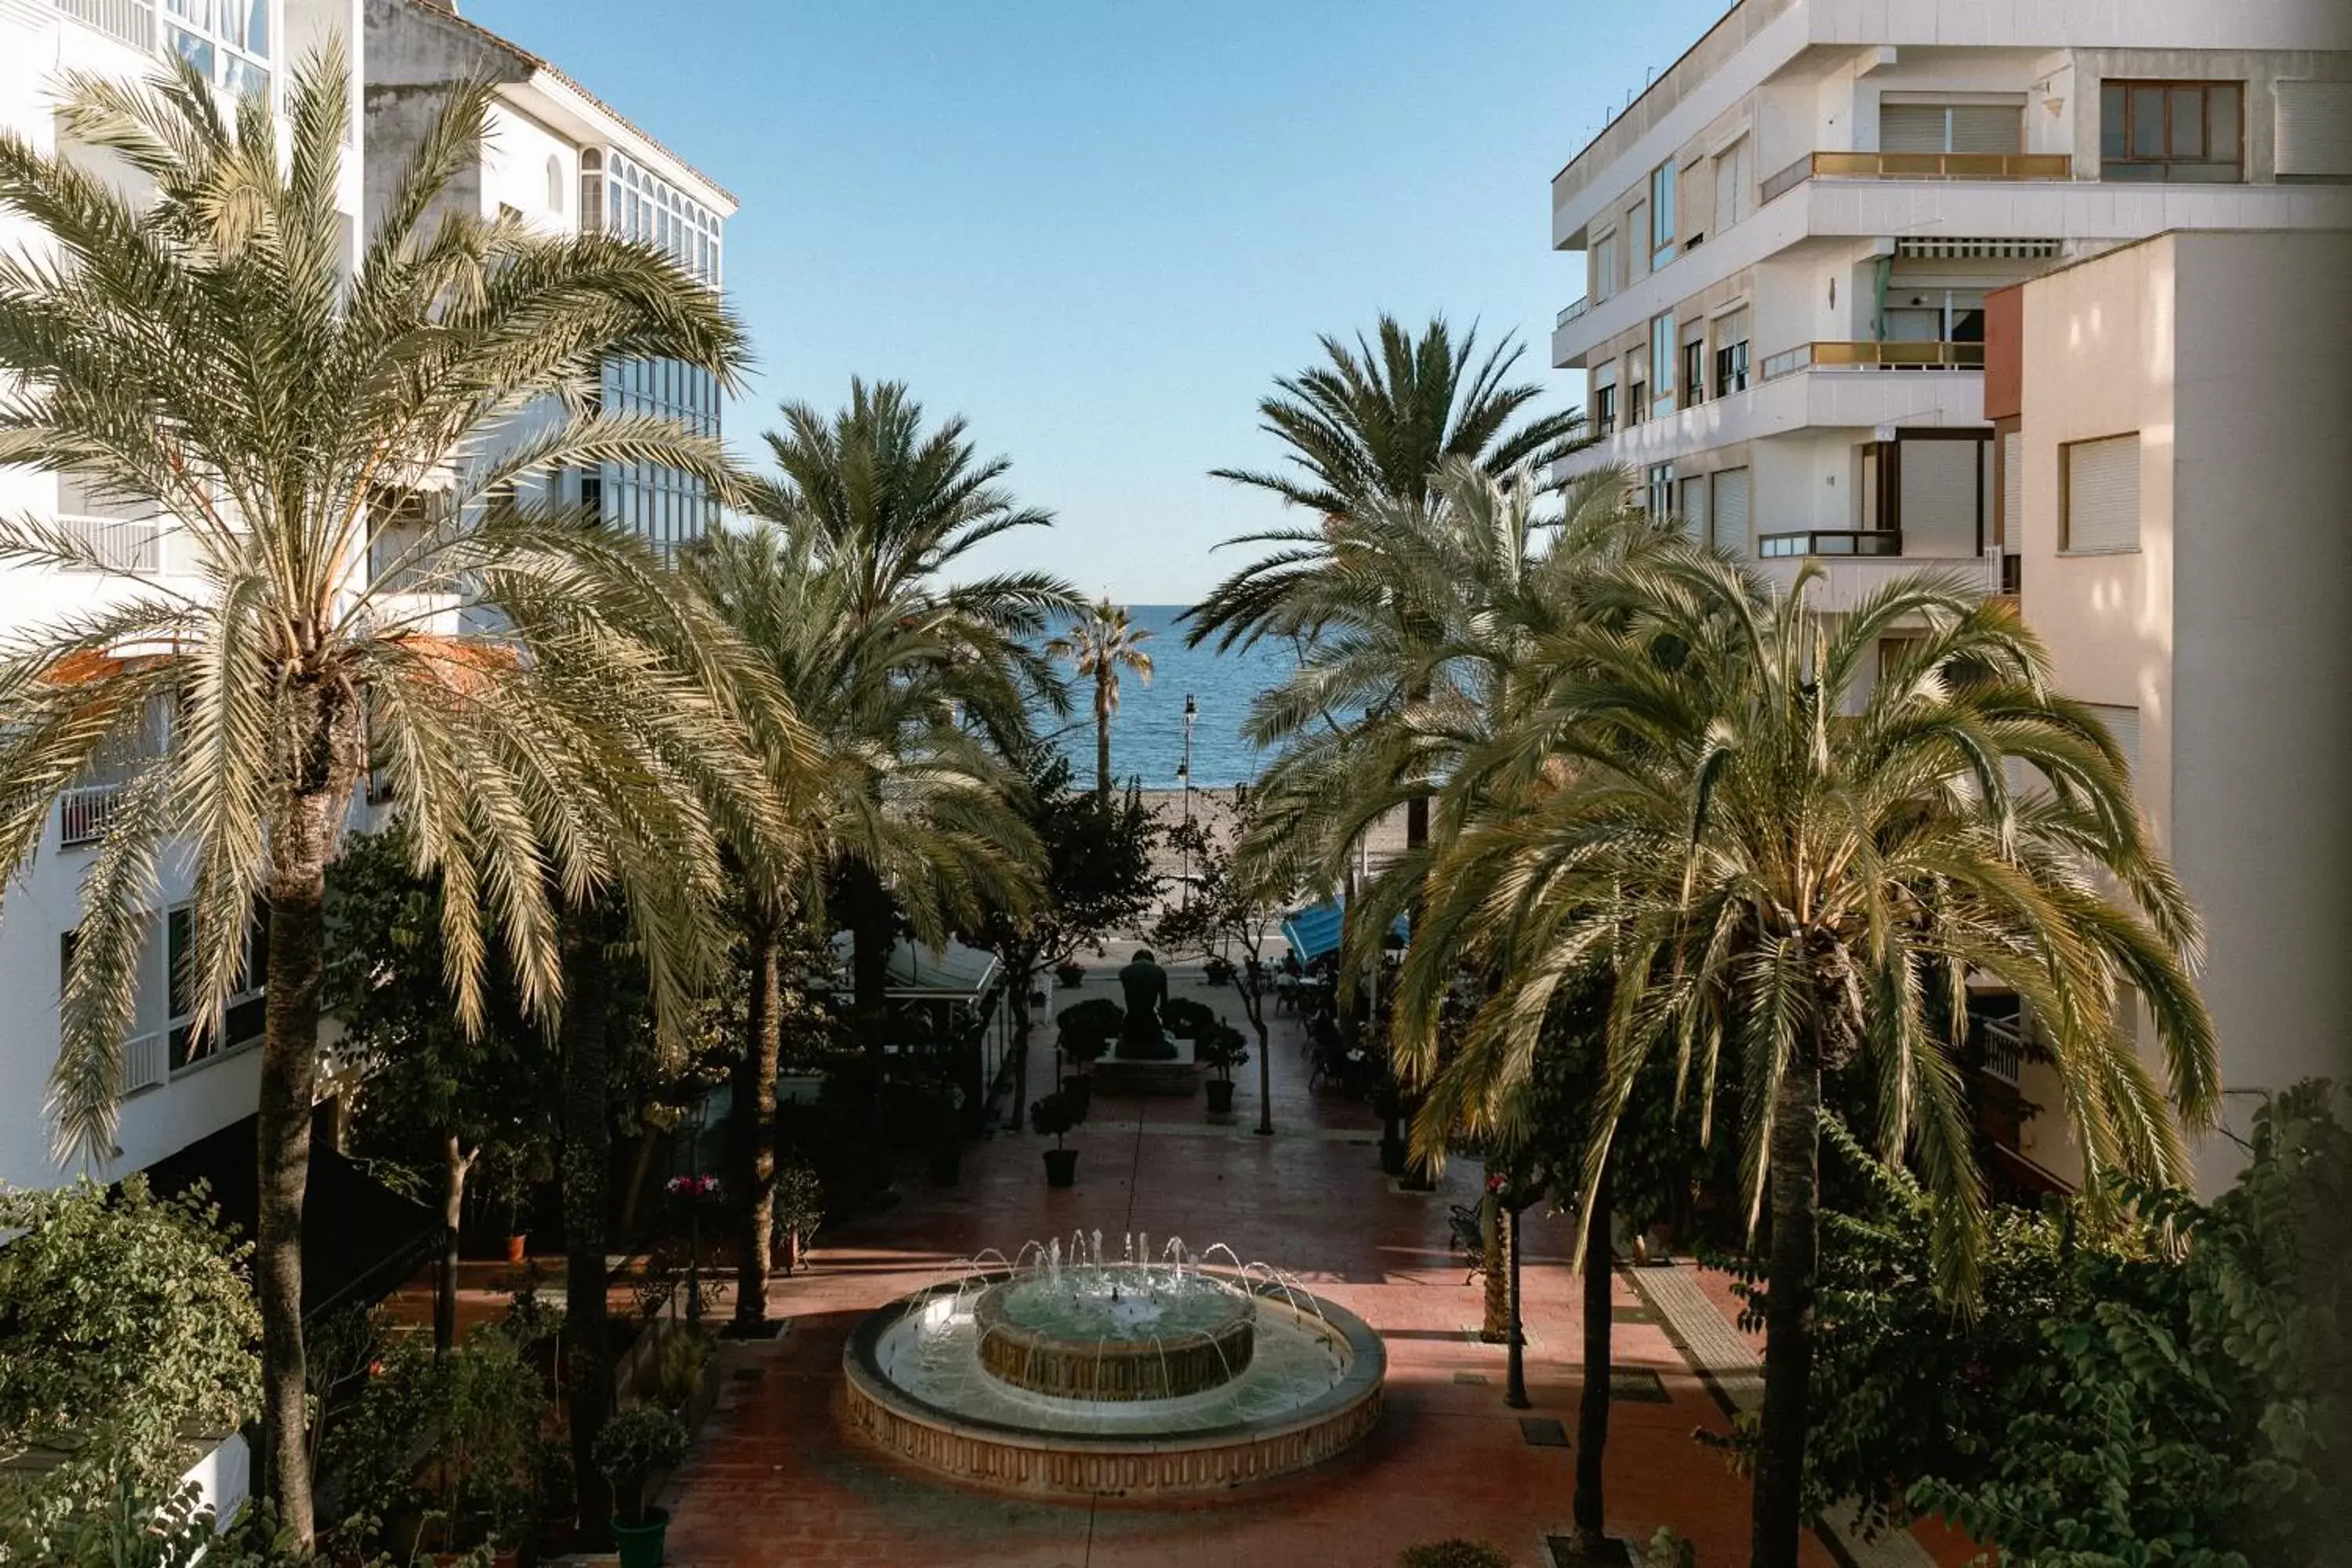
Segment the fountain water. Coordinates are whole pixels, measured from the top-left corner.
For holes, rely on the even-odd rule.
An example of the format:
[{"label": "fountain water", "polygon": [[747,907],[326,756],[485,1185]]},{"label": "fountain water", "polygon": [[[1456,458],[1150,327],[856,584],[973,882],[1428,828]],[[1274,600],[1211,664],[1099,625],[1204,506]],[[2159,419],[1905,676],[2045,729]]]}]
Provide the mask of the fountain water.
[{"label": "fountain water", "polygon": [[887,1448],[961,1479],[1023,1490],[1093,1495],[1179,1493],[1238,1484],[1317,1464],[1360,1438],[1378,1417],[1385,1358],[1378,1337],[1350,1314],[1310,1294],[1269,1264],[1244,1261],[1222,1243],[1196,1255],[1172,1236],[1154,1257],[1149,1235],[1129,1234],[1108,1258],[1100,1230],[1022,1245],[1009,1261],[992,1249],[965,1262],[957,1277],[881,1309],[858,1328],[844,1354],[852,1421]]}]

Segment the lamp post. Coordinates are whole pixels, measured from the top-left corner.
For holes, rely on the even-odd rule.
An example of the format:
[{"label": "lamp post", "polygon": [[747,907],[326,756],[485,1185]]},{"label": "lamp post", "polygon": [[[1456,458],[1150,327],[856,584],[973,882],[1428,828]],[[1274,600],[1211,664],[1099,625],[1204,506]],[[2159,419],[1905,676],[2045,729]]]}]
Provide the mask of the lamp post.
[{"label": "lamp post", "polygon": [[[1184,824],[1189,829],[1192,819],[1192,786],[1190,762],[1193,729],[1198,710],[1194,695],[1188,692],[1185,698],[1182,717],[1182,752],[1178,774],[1183,784]],[[1180,894],[1181,906],[1189,910],[1190,871],[1189,840],[1185,846],[1182,858],[1182,873]]]},{"label": "lamp post", "polygon": [[1501,1216],[1504,1222],[1508,1271],[1508,1325],[1506,1404],[1512,1409],[1528,1409],[1531,1405],[1525,1381],[1524,1356],[1525,1337],[1521,1309],[1521,1207],[1517,1191],[1507,1186],[1500,1196]]}]

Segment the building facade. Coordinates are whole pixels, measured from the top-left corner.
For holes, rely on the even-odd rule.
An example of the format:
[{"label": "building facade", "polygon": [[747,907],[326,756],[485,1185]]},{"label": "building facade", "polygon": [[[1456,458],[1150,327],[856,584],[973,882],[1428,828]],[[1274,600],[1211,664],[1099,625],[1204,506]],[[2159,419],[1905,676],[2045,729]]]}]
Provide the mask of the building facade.
[{"label": "building facade", "polygon": [[[2339,811],[2352,762],[2352,700],[2339,663],[2344,593],[2352,585],[2352,536],[2339,524],[2352,484],[2352,393],[2333,362],[2352,338],[2352,233],[2202,232],[2168,233],[2052,272],[1991,300],[1985,384],[2004,481],[1995,491],[2000,532],[2021,559],[2021,611],[2051,651],[2059,689],[2097,708],[2131,761],[2140,806],[2208,925],[2202,987],[2221,1039],[2226,1110],[2222,1131],[2198,1151],[2200,1185],[2227,1185],[2259,1095],[2339,1069],[2352,988],[2341,945],[2352,926],[2352,833]],[[2022,1125],[2022,1153],[2068,1175],[2076,1164],[2056,1117]],[[2055,1107],[2055,1085],[2028,1059],[2017,1077],[2027,1103]]]},{"label": "building facade", "polygon": [[[462,16],[453,0],[365,0],[369,69],[364,91],[369,211],[389,197],[400,169],[441,101],[461,80],[488,79],[497,87],[489,132],[478,164],[453,184],[450,198],[485,220],[505,216],[551,232],[607,232],[656,245],[716,291],[723,283],[724,226],[738,205],[730,195],[546,61]],[[667,552],[697,537],[718,521],[718,503],[697,478],[657,465],[607,464],[562,475],[554,498],[637,532]],[[599,395],[606,410],[669,418],[694,433],[717,438],[721,429],[721,392],[707,371],[677,362],[640,360],[607,363]]]},{"label": "building facade", "polygon": [[2352,16],[2314,0],[2153,0],[2123,7],[2098,0],[1742,0],[1552,180],[1554,247],[1581,257],[1586,292],[1560,313],[1550,344],[1555,366],[1584,373],[1594,445],[1561,464],[1563,475],[1623,465],[1647,500],[1788,582],[1807,560],[1823,567],[1820,603],[1840,607],[1897,571],[1925,562],[2013,592],[2021,560],[1998,531],[1998,462],[1984,406],[1984,316],[1987,295],[2069,260],[2166,230],[2309,229],[2352,224]]}]

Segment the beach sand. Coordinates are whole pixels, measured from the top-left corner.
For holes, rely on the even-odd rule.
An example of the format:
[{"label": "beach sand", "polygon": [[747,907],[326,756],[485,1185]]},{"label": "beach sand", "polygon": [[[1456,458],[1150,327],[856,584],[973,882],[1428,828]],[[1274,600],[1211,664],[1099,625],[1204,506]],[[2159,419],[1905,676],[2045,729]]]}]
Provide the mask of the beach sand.
[{"label": "beach sand", "polygon": [[[1200,790],[1191,791],[1189,807],[1194,821],[1207,823],[1217,837],[1229,837],[1233,826],[1236,791],[1233,787]],[[1399,810],[1383,820],[1369,837],[1368,853],[1376,866],[1401,853],[1404,846],[1404,816]],[[1186,792],[1180,790],[1141,790],[1140,801],[1171,825],[1183,820],[1187,808]],[[1172,849],[1162,844],[1155,858],[1161,870],[1172,872],[1180,868],[1180,857]]]}]

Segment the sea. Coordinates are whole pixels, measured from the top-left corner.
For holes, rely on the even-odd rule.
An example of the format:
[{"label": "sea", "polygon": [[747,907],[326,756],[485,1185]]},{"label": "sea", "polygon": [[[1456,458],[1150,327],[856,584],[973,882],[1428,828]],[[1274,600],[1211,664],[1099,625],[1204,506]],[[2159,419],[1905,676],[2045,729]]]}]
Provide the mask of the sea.
[{"label": "sea", "polygon": [[[1252,745],[1242,732],[1255,695],[1280,683],[1296,665],[1289,644],[1263,641],[1253,648],[1220,655],[1213,643],[1193,649],[1184,646],[1183,605],[1127,605],[1132,622],[1152,635],[1141,646],[1153,660],[1154,673],[1148,683],[1122,670],[1119,706],[1111,725],[1112,773],[1122,786],[1133,780],[1147,791],[1181,788],[1185,745],[1183,713],[1188,695],[1197,707],[1191,743],[1191,779],[1195,789],[1218,789],[1255,782],[1270,755]],[[1081,784],[1094,777],[1095,744],[1091,686],[1073,682],[1073,712],[1058,739]]]}]

